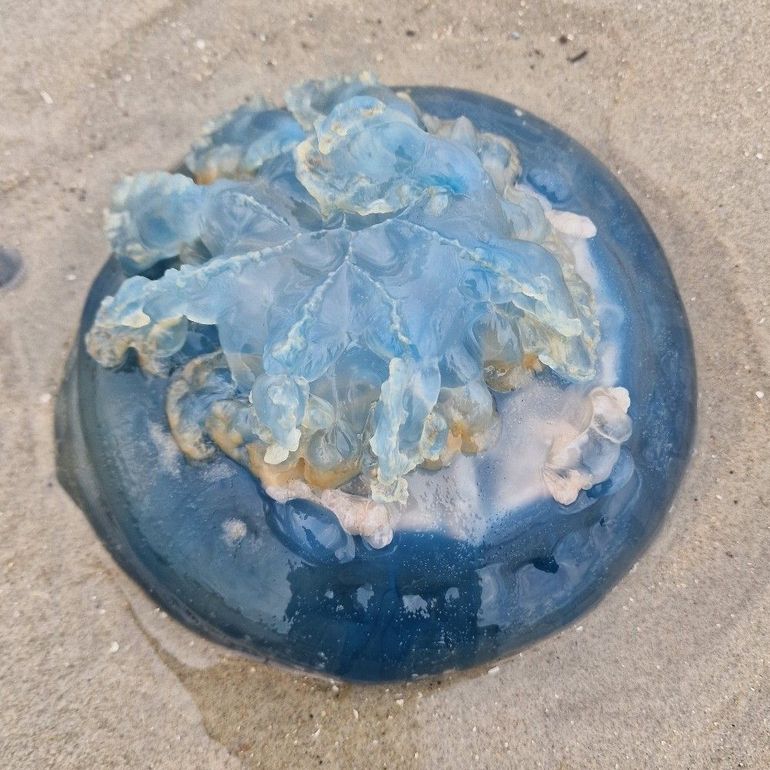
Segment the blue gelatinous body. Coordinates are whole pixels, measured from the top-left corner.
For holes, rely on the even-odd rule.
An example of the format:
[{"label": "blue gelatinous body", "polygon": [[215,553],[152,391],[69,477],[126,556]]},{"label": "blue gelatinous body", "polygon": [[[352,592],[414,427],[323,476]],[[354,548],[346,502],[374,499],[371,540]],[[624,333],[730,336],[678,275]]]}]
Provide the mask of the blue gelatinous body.
[{"label": "blue gelatinous body", "polygon": [[[119,265],[112,259],[93,287],[57,414],[60,476],[121,563],[176,616],[230,646],[331,675],[368,680],[400,678],[491,660],[567,622],[596,600],[622,574],[657,527],[685,465],[692,435],[694,372],[687,324],[663,254],[641,215],[617,182],[588,153],[551,126],[486,96],[444,89],[410,89],[406,99],[368,79],[341,79],[289,91],[287,112],[262,103],[241,109],[216,125],[186,160],[195,177],[158,173],[127,180],[116,193],[108,228]],[[541,428],[559,421],[567,426],[543,438]],[[594,276],[582,265],[579,248],[588,249]],[[535,468],[531,490],[520,466]]]}]

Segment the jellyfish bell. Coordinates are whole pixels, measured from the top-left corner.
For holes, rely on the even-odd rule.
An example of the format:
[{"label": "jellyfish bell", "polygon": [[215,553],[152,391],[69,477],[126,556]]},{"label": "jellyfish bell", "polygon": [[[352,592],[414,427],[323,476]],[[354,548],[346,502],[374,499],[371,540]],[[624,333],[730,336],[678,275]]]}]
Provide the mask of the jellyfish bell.
[{"label": "jellyfish bell", "polygon": [[[601,594],[652,534],[678,481],[691,436],[694,373],[686,321],[661,249],[622,187],[587,152],[549,125],[481,95],[444,89],[391,90],[368,74],[308,82],[288,91],[285,108],[257,100],[213,123],[187,157],[187,173],[149,172],[118,184],[106,220],[112,258],[92,289],[58,407],[59,475],[123,566],[176,615],[223,643],[307,669],[360,679],[401,678],[489,660],[567,621]],[[661,350],[680,367],[662,366]],[[214,463],[230,471],[211,474]]]}]

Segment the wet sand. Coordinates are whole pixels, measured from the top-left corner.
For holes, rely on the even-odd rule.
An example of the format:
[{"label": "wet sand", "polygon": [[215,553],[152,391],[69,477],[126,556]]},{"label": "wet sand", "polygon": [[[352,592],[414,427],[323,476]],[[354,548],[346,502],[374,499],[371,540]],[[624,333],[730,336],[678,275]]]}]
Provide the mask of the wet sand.
[{"label": "wet sand", "polygon": [[[769,9],[749,0],[724,5],[714,2],[458,3],[285,2],[49,2],[42,11],[1,0],[0,247],[20,253],[25,273],[0,294],[0,750],[1,765],[14,768],[424,767],[667,768],[770,766],[770,427],[770,129]],[[616,172],[640,205],[669,255],[694,331],[700,395],[696,453],[663,530],[629,575],[592,611],[572,626],[494,667],[399,686],[361,687],[303,677],[228,653],[179,627],[152,604],[115,566],[55,479],[52,429],[54,397],[88,288],[106,255],[100,217],[112,184],[122,173],[173,166],[206,121],[257,91],[278,99],[284,87],[304,77],[373,68],[387,84],[436,84],[474,89],[517,103],[569,132]]]}]

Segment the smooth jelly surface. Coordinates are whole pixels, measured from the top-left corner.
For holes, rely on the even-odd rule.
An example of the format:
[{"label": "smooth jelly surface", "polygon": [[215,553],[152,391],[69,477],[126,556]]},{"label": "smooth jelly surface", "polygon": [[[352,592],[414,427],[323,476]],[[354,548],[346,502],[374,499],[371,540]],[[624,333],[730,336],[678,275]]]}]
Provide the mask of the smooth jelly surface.
[{"label": "smooth jelly surface", "polygon": [[213,124],[187,157],[185,173],[154,172],[127,179],[116,188],[107,222],[113,256],[93,286],[56,412],[60,477],[123,566],[178,618],[227,645],[319,672],[362,680],[403,678],[491,660],[569,621],[601,596],[625,570],[657,527],[687,462],[694,420],[694,373],[689,331],[665,258],[638,210],[606,169],[560,131],[502,102],[468,92],[423,88],[396,92],[367,76],[304,84],[287,92],[285,109],[255,100]]}]

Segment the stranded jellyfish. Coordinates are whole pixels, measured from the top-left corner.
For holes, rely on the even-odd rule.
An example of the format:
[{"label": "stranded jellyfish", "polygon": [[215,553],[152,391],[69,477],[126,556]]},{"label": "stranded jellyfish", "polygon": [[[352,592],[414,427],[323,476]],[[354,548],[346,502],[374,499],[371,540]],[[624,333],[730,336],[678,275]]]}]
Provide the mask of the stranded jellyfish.
[{"label": "stranded jellyfish", "polygon": [[284,108],[255,99],[210,125],[177,172],[140,173],[117,184],[105,221],[112,255],[91,290],[56,412],[60,477],[121,565],[182,622],[234,648],[316,672],[359,680],[397,679],[490,661],[568,622],[598,599],[632,563],[666,511],[688,457],[694,417],[694,370],[687,322],[663,253],[639,211],[613,177],[587,152],[557,129],[509,105],[477,94],[440,88],[389,89],[367,74],[304,83],[287,91]]}]

